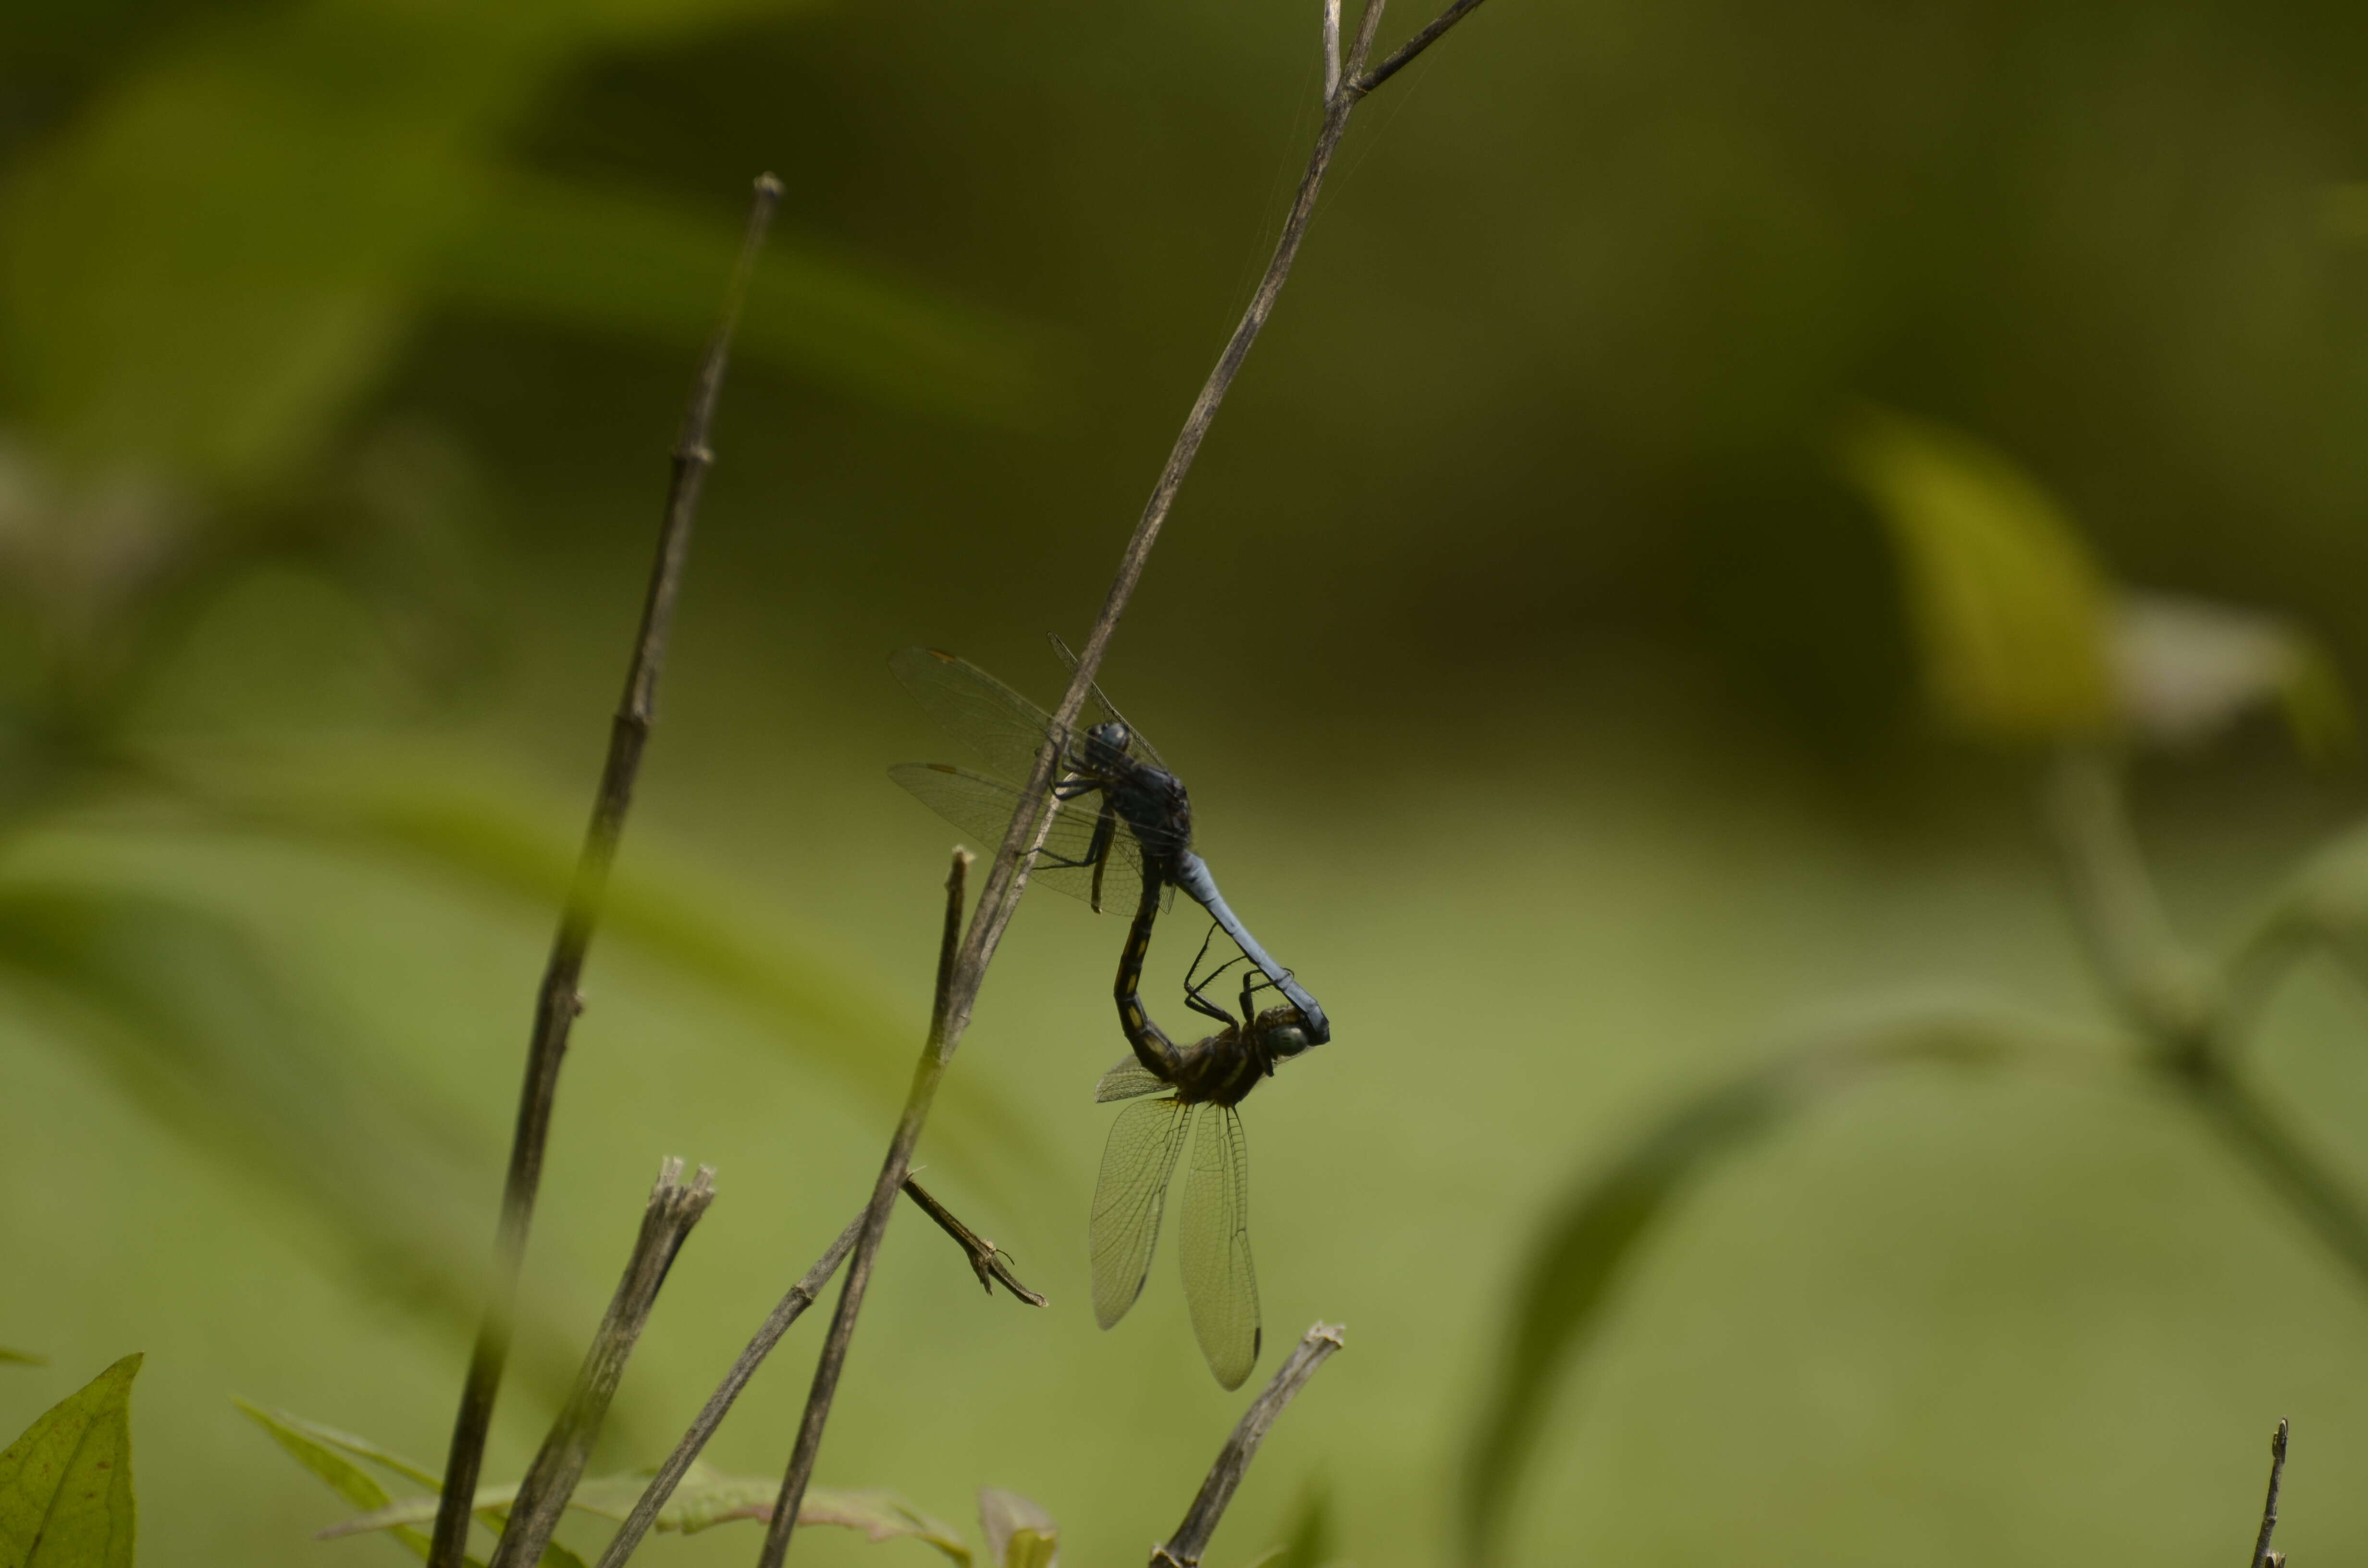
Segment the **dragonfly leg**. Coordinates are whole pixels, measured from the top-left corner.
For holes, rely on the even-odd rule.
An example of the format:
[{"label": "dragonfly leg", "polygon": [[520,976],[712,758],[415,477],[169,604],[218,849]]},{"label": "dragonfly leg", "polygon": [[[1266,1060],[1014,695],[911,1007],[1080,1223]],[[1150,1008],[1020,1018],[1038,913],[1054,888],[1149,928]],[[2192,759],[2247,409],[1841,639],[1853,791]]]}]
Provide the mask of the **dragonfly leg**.
[{"label": "dragonfly leg", "polygon": [[1185,993],[1188,1007],[1229,1026],[1234,1021],[1230,1014],[1206,998],[1206,988],[1215,983],[1235,963],[1244,961],[1238,957],[1226,960],[1204,978],[1198,978],[1201,964],[1205,961],[1209,947],[1219,928],[1212,923],[1188,972],[1185,984]]},{"label": "dragonfly leg", "polygon": [[1188,848],[1178,857],[1172,879],[1206,909],[1248,959],[1303,1015],[1310,1044],[1325,1044],[1330,1038],[1328,1020],[1321,1006],[1287,970],[1270,957],[1225,903],[1203,860]]}]

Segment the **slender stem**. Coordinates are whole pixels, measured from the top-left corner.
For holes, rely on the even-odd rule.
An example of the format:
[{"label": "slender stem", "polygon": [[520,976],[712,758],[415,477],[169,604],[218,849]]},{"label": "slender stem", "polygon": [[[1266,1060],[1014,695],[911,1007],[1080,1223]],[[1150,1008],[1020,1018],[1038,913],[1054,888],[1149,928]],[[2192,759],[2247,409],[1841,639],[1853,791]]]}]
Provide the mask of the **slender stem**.
[{"label": "slender stem", "polygon": [[1266,1388],[1252,1403],[1225,1443],[1174,1535],[1151,1553],[1151,1568],[1194,1568],[1269,1428],[1326,1359],[1343,1346],[1342,1326],[1318,1322],[1309,1330]]},{"label": "slender stem", "polygon": [[966,849],[955,849],[945,887],[947,896],[931,1024],[908,1096],[866,1211],[851,1264],[818,1363],[791,1459],[760,1553],[762,1568],[780,1568],[818,1456],[820,1444],[880,1244],[897,1196],[908,1176],[911,1156],[946,1068],[944,1043],[955,963],[962,933],[967,871],[974,858]]},{"label": "slender stem", "polygon": [[1024,1286],[1017,1278],[1007,1256],[990,1241],[979,1236],[908,1175],[902,1185],[905,1194],[964,1250],[984,1290],[992,1297],[994,1283],[1000,1282],[1017,1299],[1038,1308],[1046,1305],[1046,1298]]},{"label": "slender stem", "polygon": [[2282,1417],[2270,1445],[2272,1460],[2262,1517],[2249,1562],[2250,1568],[2267,1568],[2275,1562],[2283,1562],[2271,1551],[2271,1538],[2278,1521],[2278,1506],[2283,1470],[2286,1458],[2290,1423]]},{"label": "slender stem", "polygon": [[2340,1178],[2309,1153],[2306,1142],[2239,1076],[2234,1036],[2249,1026],[2289,942],[2249,944],[2214,984],[2173,933],[2129,822],[2123,779],[2108,759],[2090,749],[2071,749],[2058,756],[2046,786],[2047,813],[2065,869],[2075,917],[2104,983],[2133,1024],[2153,1045],[2152,1069],[2173,1083],[2215,1133],[2265,1180],[2271,1189],[2363,1284],[2368,1284],[2368,1218]]},{"label": "slender stem", "polygon": [[[1321,127],[1269,265],[1187,416],[1130,538],[1005,835],[966,931],[941,953],[937,1006],[929,1040],[890,1147],[825,1350],[759,1561],[760,1568],[780,1568],[819,1446],[823,1427],[896,1187],[903,1181],[942,1073],[962,1040],[985,974],[1026,884],[1028,865],[1051,826],[1048,798],[1061,736],[1074,724],[1175,500],[1223,401],[1272,311],[1303,242],[1324,180],[1354,108],[1365,92],[1342,89],[1328,96]],[[1386,0],[1365,0],[1357,36],[1342,66],[1343,81],[1354,84],[1367,65]],[[949,938],[958,927],[958,896],[950,913]]]},{"label": "slender stem", "polygon": [[[1054,715],[1053,734],[1065,733],[1081,710],[1113,632],[1137,585],[1178,491],[1230,387],[1272,311],[1304,237],[1326,172],[1361,93],[1343,91],[1330,97],[1309,159],[1268,267],[1191,407],[1121,558],[1121,562],[1073,670],[1071,683]],[[1049,737],[1023,790],[1020,803],[991,868],[959,958],[944,1051],[951,1056],[964,1031],[988,964],[1016,909],[1032,852],[1041,846],[1051,821],[1045,807],[1058,745]],[[1386,0],[1367,0],[1344,72],[1350,80],[1364,69]]]},{"label": "slender stem", "polygon": [[712,1167],[701,1166],[690,1184],[681,1182],[683,1161],[668,1158],[651,1194],[636,1244],[568,1402],[553,1424],[518,1492],[488,1568],[528,1568],[538,1563],[581,1477],[624,1369],[679,1248],[714,1198]]},{"label": "slender stem", "polygon": [[784,1295],[754,1335],[652,1481],[599,1559],[598,1568],[619,1568],[631,1557],[685,1475],[760,1365],[788,1330],[817,1297],[854,1245],[869,1210],[852,1220],[826,1251]]},{"label": "slender stem", "polygon": [[[870,1210],[859,1213],[802,1278],[784,1294],[747,1343],[651,1482],[598,1560],[598,1568],[620,1568],[638,1548],[678,1485],[757,1371],[789,1329],[806,1312],[854,1247]],[[932,1219],[939,1217],[976,1267],[973,1233],[932,1197]],[[1007,1278],[1007,1287],[1025,1300],[1031,1294]],[[915,1187],[908,1181],[905,1194],[912,1198]]]},{"label": "slender stem", "polygon": [[461,1568],[469,1525],[469,1501],[476,1491],[487,1430],[510,1346],[516,1293],[529,1232],[561,1067],[573,1022],[583,1006],[578,985],[655,714],[655,699],[704,477],[713,459],[708,443],[733,336],[763,240],[781,194],[780,182],[767,174],[756,182],[747,224],[720,324],[692,391],[672,459],[671,479],[634,653],[577,868],[538,995],[499,1220],[488,1299],[456,1416],[427,1568]]},{"label": "slender stem", "polygon": [[1481,4],[1483,0],[1456,0],[1446,10],[1370,72],[1356,78],[1355,86],[1360,93],[1369,93],[1398,72]]},{"label": "slender stem", "polygon": [[1327,105],[1338,94],[1341,79],[1341,0],[1324,0],[1322,21],[1323,51],[1326,74],[1324,97]]},{"label": "slender stem", "polygon": [[2054,760],[2044,791],[2044,812],[2055,836],[2077,922],[2107,989],[2135,1023],[2178,1056],[2208,1050],[2213,1011],[2217,1001],[2173,930],[2128,816],[2123,778],[2116,761],[2100,749],[2080,746],[2063,749]]}]

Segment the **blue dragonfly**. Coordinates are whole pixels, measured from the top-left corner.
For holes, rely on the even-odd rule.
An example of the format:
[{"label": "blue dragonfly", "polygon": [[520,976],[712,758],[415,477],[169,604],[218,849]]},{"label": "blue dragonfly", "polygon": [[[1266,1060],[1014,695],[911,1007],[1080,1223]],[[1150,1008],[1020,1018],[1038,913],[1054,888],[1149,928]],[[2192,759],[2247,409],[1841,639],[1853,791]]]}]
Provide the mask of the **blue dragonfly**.
[{"label": "blue dragonfly", "polygon": [[[1180,778],[1095,686],[1080,729],[1059,734],[1053,818],[1030,870],[1030,879],[1087,900],[1097,912],[1139,895],[1151,899],[1178,887],[1201,906],[1301,1016],[1310,1044],[1329,1040],[1328,1018],[1315,998],[1260,945],[1224,900],[1205,861],[1193,850],[1190,799]],[[1020,800],[1020,786],[1054,726],[1051,715],[995,677],[951,653],[915,646],[892,655],[891,670],[927,711],[994,770],[986,775],[941,763],[902,764],[889,769],[893,779],[944,818],[988,845],[1001,842]],[[1230,1016],[1195,993],[1189,999],[1196,1009],[1230,1022]],[[1074,668],[1074,657],[1055,636],[1054,647]]]}]

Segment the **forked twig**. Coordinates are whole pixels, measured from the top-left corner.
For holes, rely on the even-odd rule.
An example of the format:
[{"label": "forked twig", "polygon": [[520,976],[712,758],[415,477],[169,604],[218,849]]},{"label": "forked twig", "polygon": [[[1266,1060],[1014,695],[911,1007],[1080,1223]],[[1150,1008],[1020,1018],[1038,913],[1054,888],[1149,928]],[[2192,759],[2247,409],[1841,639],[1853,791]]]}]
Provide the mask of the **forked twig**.
[{"label": "forked twig", "polygon": [[1269,1428],[1327,1358],[1343,1346],[1343,1326],[1318,1322],[1309,1330],[1267,1387],[1251,1404],[1225,1443],[1175,1534],[1165,1543],[1153,1549],[1150,1568],[1195,1568]]},{"label": "forked twig", "polygon": [[[596,1568],[620,1568],[629,1560],[755,1373],[793,1324],[805,1312],[852,1250],[869,1210],[856,1216],[812,1267],[781,1298],[741,1352],[604,1550]],[[932,1217],[940,1214],[975,1267],[974,1234],[931,1197]],[[1019,1297],[1040,1306],[1044,1301],[1007,1278],[1005,1283]],[[907,1197],[913,1196],[913,1186],[906,1183]]]},{"label": "forked twig", "polygon": [[[764,1545],[758,1568],[781,1568],[816,1452],[845,1349],[897,1187],[902,1182],[943,1070],[959,1046],[987,970],[1027,881],[1028,865],[1052,825],[1047,802],[1061,739],[1074,724],[1170,510],[1218,410],[1275,305],[1304,236],[1326,173],[1356,106],[1383,77],[1363,78],[1386,0],[1366,0],[1336,89],[1327,93],[1322,123],[1269,262],[1187,416],[1122,552],[1117,571],[1074,666],[1070,683],[1027,780],[965,933],[941,958],[938,1012],[926,1051],[885,1160]],[[1387,65],[1391,74],[1475,7],[1478,0],[1458,0]]]},{"label": "forked twig", "polygon": [[2271,1441],[2271,1465],[2262,1518],[2250,1559],[2250,1568],[2281,1568],[2284,1558],[2271,1550],[2271,1538],[2278,1522],[2278,1506],[2283,1470],[2286,1456],[2289,1434],[2289,1422],[2282,1417]]},{"label": "forked twig", "polygon": [[692,528],[712,453],[708,444],[733,337],[757,259],[783,188],[769,173],[756,182],[747,224],[719,325],[692,391],[672,459],[671,478],[635,648],[585,840],[538,995],[499,1219],[488,1300],[457,1411],[427,1568],[461,1568],[484,1442],[510,1346],[518,1284],[534,1210],[559,1075],[573,1022],[582,1006],[578,985],[655,714],[655,701]]},{"label": "forked twig", "polygon": [[905,1194],[964,1250],[984,1290],[991,1297],[995,1282],[1000,1282],[1015,1298],[1032,1306],[1043,1307],[1047,1298],[1031,1290],[1017,1278],[1008,1256],[991,1242],[978,1236],[908,1175],[902,1185]]},{"label": "forked twig", "polygon": [[636,1244],[567,1403],[552,1425],[511,1506],[489,1568],[530,1568],[539,1562],[581,1477],[624,1369],[670,1268],[689,1233],[712,1201],[714,1169],[702,1165],[689,1184],[681,1182],[683,1161],[668,1158],[652,1191]]}]

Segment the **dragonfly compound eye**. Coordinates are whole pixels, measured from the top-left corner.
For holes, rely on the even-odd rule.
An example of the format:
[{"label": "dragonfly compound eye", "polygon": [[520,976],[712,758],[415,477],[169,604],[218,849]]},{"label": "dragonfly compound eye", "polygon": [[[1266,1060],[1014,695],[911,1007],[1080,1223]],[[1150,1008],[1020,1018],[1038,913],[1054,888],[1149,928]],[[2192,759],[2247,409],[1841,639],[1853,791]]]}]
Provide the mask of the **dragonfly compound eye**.
[{"label": "dragonfly compound eye", "polygon": [[1308,1050],[1311,1043],[1304,1029],[1296,1024],[1269,1029],[1264,1037],[1267,1052],[1275,1061],[1288,1060]]}]

